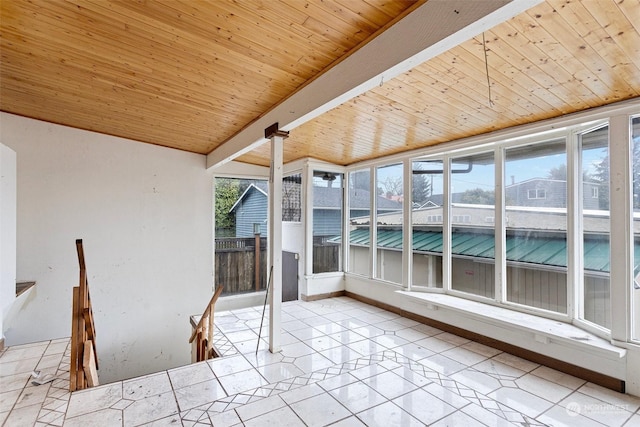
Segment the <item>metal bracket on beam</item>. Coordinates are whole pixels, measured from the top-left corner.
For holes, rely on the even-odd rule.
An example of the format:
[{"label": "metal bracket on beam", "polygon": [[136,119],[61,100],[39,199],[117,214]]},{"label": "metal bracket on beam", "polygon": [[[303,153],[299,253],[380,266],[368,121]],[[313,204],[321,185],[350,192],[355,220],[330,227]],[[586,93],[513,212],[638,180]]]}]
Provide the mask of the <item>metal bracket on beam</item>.
[{"label": "metal bracket on beam", "polygon": [[279,129],[279,123],[277,122],[266,128],[265,128],[264,132],[265,138],[270,139],[273,137],[279,137],[286,138],[290,135],[288,131],[283,131]]}]

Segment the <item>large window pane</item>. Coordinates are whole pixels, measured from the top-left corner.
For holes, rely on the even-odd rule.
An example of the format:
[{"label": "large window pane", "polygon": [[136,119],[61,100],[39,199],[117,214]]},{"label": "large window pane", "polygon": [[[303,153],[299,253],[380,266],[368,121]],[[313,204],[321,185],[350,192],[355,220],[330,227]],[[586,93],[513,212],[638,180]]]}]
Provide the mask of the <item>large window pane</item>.
[{"label": "large window pane", "polygon": [[365,169],[349,173],[349,214],[350,218],[349,235],[349,266],[348,271],[352,273],[364,275],[369,275],[369,250],[370,242],[371,204],[370,179],[371,175],[369,169]]},{"label": "large window pane", "polygon": [[562,313],[567,313],[567,220],[566,216],[567,200],[567,171],[566,142],[562,140],[553,141],[509,149],[505,152],[505,181],[507,286],[507,300],[512,302]]},{"label": "large window pane", "polygon": [[443,220],[443,160],[417,160],[412,163],[412,220],[413,226],[412,285],[419,286],[442,288],[442,282]]},{"label": "large window pane", "polygon": [[268,226],[267,221],[268,202],[267,197],[268,185],[266,181],[258,180],[215,178],[215,284],[224,284],[223,295],[251,292],[266,289],[266,243]]},{"label": "large window pane", "polygon": [[583,284],[583,319],[609,329],[611,328],[610,286],[610,250],[609,169],[608,127],[604,127],[581,135],[581,154],[583,193],[583,261],[584,267]]},{"label": "large window pane", "polygon": [[377,251],[377,259],[375,277],[396,283],[402,283],[402,275],[403,219],[402,206],[404,197],[403,192],[403,168],[402,164],[378,167],[376,172],[377,206],[377,213],[376,217],[377,237],[376,245]]},{"label": "large window pane", "polygon": [[632,312],[632,340],[640,340],[640,116],[632,119],[631,123],[632,127],[633,167],[633,230],[634,252],[634,280],[632,284],[631,296]]},{"label": "large window pane", "polygon": [[313,273],[320,273],[341,271],[342,265],[341,249],[343,208],[343,174],[321,171],[314,171],[313,184]]},{"label": "large window pane", "polygon": [[495,289],[495,238],[494,229],[495,207],[495,167],[493,153],[484,153],[451,160],[451,185],[452,289],[494,299]]}]

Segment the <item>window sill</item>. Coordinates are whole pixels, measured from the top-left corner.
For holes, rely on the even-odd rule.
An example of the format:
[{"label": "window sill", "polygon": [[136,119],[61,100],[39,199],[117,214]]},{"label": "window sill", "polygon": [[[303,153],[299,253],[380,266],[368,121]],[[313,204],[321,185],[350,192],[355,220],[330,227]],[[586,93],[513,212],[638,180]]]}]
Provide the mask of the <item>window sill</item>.
[{"label": "window sill", "polygon": [[614,361],[622,359],[626,356],[626,350],[616,346],[605,340],[576,326],[558,321],[541,317],[535,315],[512,310],[508,308],[499,307],[444,294],[403,291],[396,292],[422,304],[427,305],[429,309],[436,310],[443,308],[457,312],[480,321],[508,325],[510,328],[533,334],[533,338],[537,343],[546,344],[553,342],[578,348]]}]

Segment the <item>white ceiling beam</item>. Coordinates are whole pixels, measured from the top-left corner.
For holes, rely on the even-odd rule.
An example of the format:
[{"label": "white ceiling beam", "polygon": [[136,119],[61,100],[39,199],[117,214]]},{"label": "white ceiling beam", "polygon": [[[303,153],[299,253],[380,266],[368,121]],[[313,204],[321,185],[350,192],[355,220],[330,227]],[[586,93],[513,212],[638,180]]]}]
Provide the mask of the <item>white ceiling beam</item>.
[{"label": "white ceiling beam", "polygon": [[268,141],[264,136],[264,130],[275,122],[279,123],[279,129],[289,131],[335,107],[391,79],[538,4],[543,0],[429,0],[363,46],[304,86],[220,145],[207,156],[207,168],[215,167],[230,161]]}]

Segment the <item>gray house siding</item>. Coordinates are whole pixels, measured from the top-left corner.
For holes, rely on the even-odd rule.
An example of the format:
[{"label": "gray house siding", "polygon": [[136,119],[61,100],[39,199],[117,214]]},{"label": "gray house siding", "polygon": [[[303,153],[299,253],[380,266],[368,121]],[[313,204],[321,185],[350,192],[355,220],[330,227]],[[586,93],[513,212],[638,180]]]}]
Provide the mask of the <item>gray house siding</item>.
[{"label": "gray house siding", "polygon": [[[547,207],[550,208],[566,208],[567,204],[567,185],[566,181],[537,178],[507,186],[505,190],[507,206]],[[583,205],[584,209],[600,209],[600,200],[603,195],[600,183],[586,182],[583,185]]]},{"label": "gray house siding", "polygon": [[235,208],[236,216],[236,237],[254,237],[253,226],[254,223],[261,223],[261,235],[266,236],[268,231],[267,222],[267,196],[253,187],[238,204]]},{"label": "gray house siding", "polygon": [[337,236],[341,235],[341,226],[342,222],[341,215],[341,210],[314,209],[313,216],[313,231],[315,236]]}]

